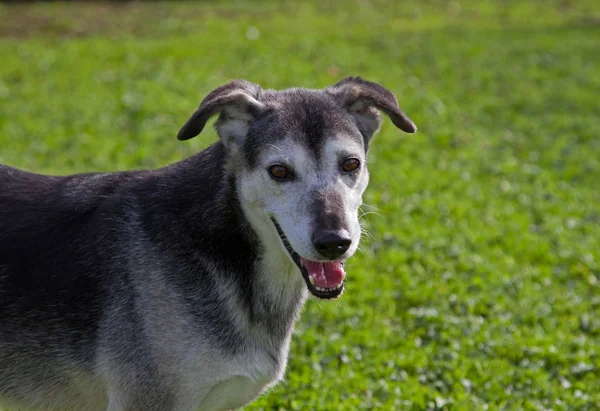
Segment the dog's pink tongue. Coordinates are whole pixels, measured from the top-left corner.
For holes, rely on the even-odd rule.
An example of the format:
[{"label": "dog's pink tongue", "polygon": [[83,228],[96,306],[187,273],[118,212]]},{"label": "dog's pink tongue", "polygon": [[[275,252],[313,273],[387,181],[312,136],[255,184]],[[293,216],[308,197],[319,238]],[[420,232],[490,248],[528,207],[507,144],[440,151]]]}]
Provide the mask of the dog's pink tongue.
[{"label": "dog's pink tongue", "polygon": [[301,262],[306,269],[309,277],[314,279],[314,285],[323,288],[336,288],[340,286],[346,276],[342,265],[342,261],[335,261],[323,263],[324,262],[314,262],[301,258]]}]

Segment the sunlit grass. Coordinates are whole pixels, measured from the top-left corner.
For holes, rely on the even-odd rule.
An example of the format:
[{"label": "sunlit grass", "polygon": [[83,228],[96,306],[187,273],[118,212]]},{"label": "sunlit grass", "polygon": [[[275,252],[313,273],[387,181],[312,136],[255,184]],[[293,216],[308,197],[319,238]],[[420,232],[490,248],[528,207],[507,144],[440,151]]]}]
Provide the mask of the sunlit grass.
[{"label": "sunlit grass", "polygon": [[364,201],[377,213],[365,217],[365,227],[371,234],[360,254],[348,263],[348,287],[340,302],[309,301],[296,331],[286,381],[247,409],[472,409],[594,409],[600,407],[600,106],[597,99],[600,88],[600,14],[592,2],[495,2],[341,1],[306,3],[211,2],[207,4],[56,5],[0,6],[0,137],[0,162],[33,171],[55,173],[159,167],[193,154],[217,138],[211,129],[191,142],[177,142],[175,134],[207,92],[232,78],[246,78],[269,88],[326,86],[347,75],[360,75],[388,86],[419,127],[418,135],[402,135],[387,121],[369,153],[371,184]]}]

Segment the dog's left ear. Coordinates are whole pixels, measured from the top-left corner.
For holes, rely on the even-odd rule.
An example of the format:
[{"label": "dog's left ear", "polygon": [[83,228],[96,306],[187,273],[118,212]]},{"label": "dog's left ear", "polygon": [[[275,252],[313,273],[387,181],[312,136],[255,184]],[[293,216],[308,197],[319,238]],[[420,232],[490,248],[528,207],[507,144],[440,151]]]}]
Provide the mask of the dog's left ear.
[{"label": "dog's left ear", "polygon": [[241,145],[247,134],[251,122],[267,108],[260,101],[262,89],[259,85],[243,80],[233,80],[227,84],[217,88],[208,94],[201,103],[198,109],[180,130],[177,136],[178,140],[186,140],[195,137],[202,131],[210,117],[218,113],[220,114],[215,126],[220,137],[228,149]]},{"label": "dog's left ear", "polygon": [[375,133],[379,131],[382,121],[379,109],[389,116],[395,126],[405,132],[410,133],[416,132],[417,127],[400,108],[394,95],[387,89],[376,83],[364,80],[359,77],[348,77],[343,79],[333,86],[326,88],[324,91],[334,96],[334,98],[352,114],[356,121],[357,125],[367,144]]}]

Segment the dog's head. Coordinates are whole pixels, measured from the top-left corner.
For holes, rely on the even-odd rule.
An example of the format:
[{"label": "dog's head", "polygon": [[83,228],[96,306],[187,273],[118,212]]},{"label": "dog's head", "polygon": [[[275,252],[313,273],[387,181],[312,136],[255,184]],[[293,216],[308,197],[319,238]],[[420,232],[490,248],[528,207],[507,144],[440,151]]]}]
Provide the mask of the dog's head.
[{"label": "dog's head", "polygon": [[382,121],[380,110],[389,116],[394,124],[403,131],[413,134],[417,127],[400,109],[393,93],[377,84],[351,76],[324,90],[290,89],[279,91],[261,89],[258,85],[242,80],[233,81],[212,91],[180,131],[177,138],[184,140],[194,137],[201,132],[210,116],[220,113],[215,126],[228,154],[228,166],[236,177],[238,195],[245,213],[267,248],[280,250],[298,266],[311,293],[320,298],[334,298],[342,293],[344,276],[343,261],[356,251],[361,233],[358,211],[369,178],[366,155],[371,138],[379,129]]}]

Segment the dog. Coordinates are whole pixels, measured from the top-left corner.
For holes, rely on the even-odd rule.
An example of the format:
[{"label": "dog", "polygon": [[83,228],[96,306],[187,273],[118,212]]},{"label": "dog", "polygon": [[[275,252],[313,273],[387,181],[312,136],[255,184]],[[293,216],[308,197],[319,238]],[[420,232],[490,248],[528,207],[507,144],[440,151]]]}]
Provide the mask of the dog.
[{"label": "dog", "polygon": [[210,92],[177,135],[183,141],[198,135],[212,116],[219,115],[215,125],[220,140],[194,156],[161,169],[48,177],[0,165],[0,407],[15,410],[195,411],[236,409],[250,402],[283,378],[294,325],[309,294],[321,299],[337,298],[343,291],[345,274],[342,263],[356,251],[361,233],[358,211],[368,180],[366,152],[386,113],[397,128],[412,134],[417,128],[399,107],[395,96],[380,84],[352,76],[324,89],[268,90],[246,80],[234,80]]}]

